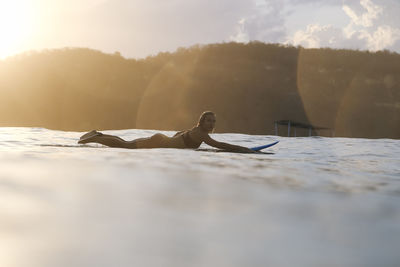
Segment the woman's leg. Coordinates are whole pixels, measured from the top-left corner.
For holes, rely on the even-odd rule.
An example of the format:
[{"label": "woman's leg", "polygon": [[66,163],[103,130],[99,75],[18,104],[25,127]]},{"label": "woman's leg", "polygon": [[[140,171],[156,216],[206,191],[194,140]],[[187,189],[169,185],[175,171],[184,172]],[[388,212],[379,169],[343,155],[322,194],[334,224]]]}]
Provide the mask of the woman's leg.
[{"label": "woman's leg", "polygon": [[133,146],[136,148],[160,148],[167,147],[166,144],[168,137],[162,134],[158,133],[150,137],[146,138],[141,138],[137,139],[127,142],[129,144],[126,146]]},{"label": "woman's leg", "polygon": [[127,148],[131,149],[140,148],[158,148],[165,147],[165,139],[169,137],[159,133],[147,138],[140,138],[130,141],[126,141],[120,137],[101,133],[92,130],[91,135],[86,134],[86,139],[84,134],[78,143],[82,144],[91,143],[99,143],[110,147]]},{"label": "woman's leg", "polygon": [[110,135],[101,133],[96,131],[92,131],[87,134],[83,135],[79,141],[77,142],[80,144],[93,143],[97,143],[105,145],[110,147],[127,148],[128,144],[128,142],[117,136]]}]

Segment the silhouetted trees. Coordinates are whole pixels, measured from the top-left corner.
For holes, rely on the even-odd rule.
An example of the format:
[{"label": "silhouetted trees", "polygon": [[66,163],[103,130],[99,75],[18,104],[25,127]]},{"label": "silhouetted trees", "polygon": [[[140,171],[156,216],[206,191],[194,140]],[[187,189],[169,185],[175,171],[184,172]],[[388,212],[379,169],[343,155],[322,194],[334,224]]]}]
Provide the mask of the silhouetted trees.
[{"label": "silhouetted trees", "polygon": [[319,49],[309,49],[257,42],[251,42],[247,44],[237,43],[213,44],[179,49],[173,53],[165,53],[139,60],[123,58],[119,52],[108,54],[85,48],[70,48],[26,53],[0,61],[0,126],[30,126],[82,131],[96,129],[150,128],[164,130],[174,130],[192,127],[203,110],[214,110],[217,114],[217,132],[238,132],[254,134],[273,134],[273,121],[287,119],[335,129],[336,136],[363,137],[381,137],[400,138],[400,54],[385,51],[373,53],[347,50]]}]

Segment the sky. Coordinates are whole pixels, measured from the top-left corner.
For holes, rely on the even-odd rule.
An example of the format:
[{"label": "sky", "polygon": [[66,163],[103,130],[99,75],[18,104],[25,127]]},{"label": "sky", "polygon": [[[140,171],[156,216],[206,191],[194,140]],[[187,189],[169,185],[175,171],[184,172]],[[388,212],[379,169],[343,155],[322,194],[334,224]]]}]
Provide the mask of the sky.
[{"label": "sky", "polygon": [[55,49],[67,47],[86,47],[109,53],[120,52],[125,58],[141,58],[167,51],[172,52],[181,47],[187,47],[198,44],[259,41],[269,43],[279,43],[310,48],[327,47],[376,51],[385,49],[400,53],[400,0],[0,0],[0,59],[20,53],[32,50]]}]

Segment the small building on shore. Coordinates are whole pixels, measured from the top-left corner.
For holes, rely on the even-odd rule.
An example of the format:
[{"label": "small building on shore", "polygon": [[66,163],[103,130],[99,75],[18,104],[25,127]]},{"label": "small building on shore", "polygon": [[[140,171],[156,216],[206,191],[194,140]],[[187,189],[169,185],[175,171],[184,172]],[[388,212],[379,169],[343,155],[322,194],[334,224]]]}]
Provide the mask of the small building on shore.
[{"label": "small building on shore", "polygon": [[294,121],[290,120],[280,120],[274,122],[275,135],[278,135],[279,126],[287,126],[287,137],[294,136],[294,137],[298,136],[298,129],[302,129],[303,134],[300,136],[304,136],[304,133],[306,131],[308,132],[308,136],[312,136],[315,132],[317,136],[321,131],[328,132],[329,132],[331,137],[335,137],[335,133],[333,129],[325,127],[317,126],[309,124]]}]

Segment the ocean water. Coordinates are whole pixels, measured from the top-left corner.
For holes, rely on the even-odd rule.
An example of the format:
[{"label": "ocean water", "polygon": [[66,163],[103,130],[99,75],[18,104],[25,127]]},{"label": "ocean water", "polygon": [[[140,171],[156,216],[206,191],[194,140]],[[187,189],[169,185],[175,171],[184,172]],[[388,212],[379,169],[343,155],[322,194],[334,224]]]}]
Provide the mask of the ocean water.
[{"label": "ocean water", "polygon": [[[274,154],[244,154],[172,149],[151,149],[133,150],[105,147],[97,144],[77,145],[80,132],[53,131],[41,128],[0,128],[0,266],[14,267],[165,266],[400,266],[400,140],[308,137],[302,138],[236,134],[212,134],[215,139],[248,147],[260,145],[279,140],[279,144],[264,151]],[[103,131],[129,140],[150,135],[158,131],[136,130]],[[163,131],[169,136],[175,133]]]}]

